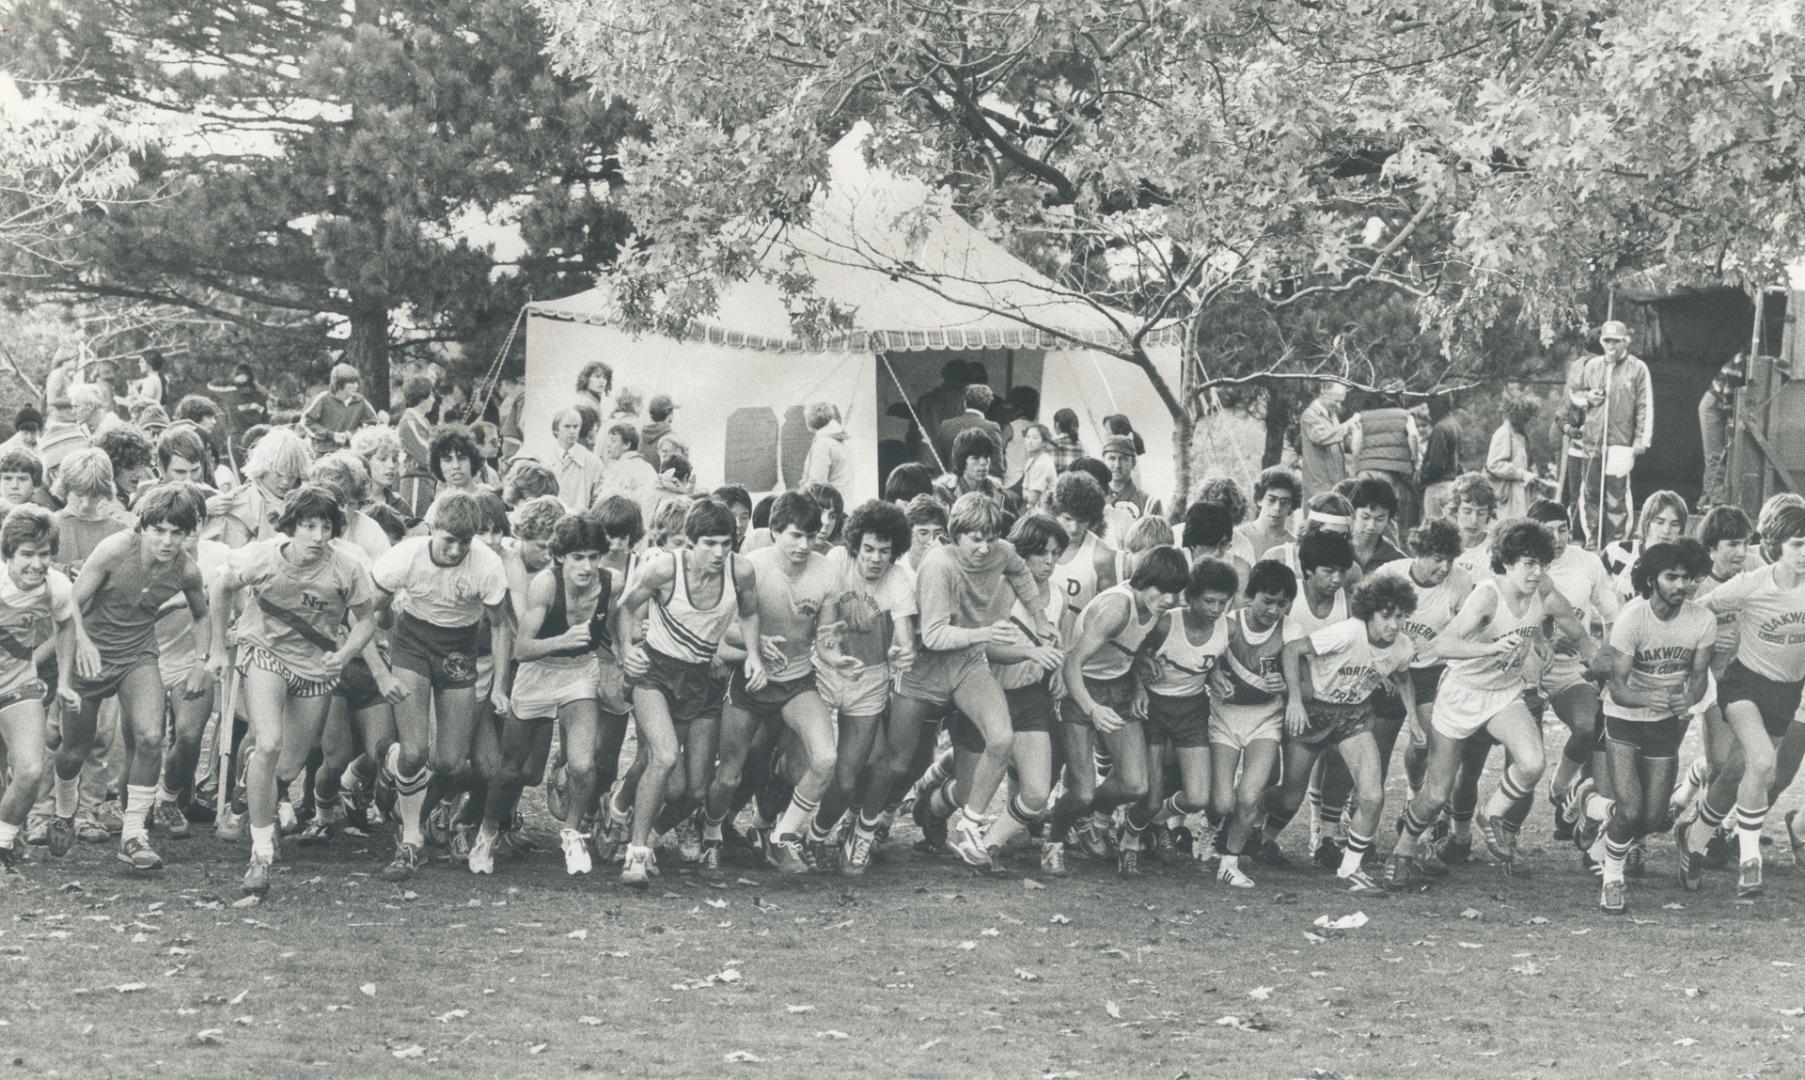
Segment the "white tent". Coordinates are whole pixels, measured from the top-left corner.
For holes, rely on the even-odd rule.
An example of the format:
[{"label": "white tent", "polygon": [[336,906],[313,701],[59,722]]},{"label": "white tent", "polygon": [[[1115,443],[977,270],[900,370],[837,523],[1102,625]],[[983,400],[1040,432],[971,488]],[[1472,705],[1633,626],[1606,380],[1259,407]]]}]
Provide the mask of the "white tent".
[{"label": "white tent", "polygon": [[[605,288],[529,306],[524,421],[526,452],[550,456],[552,416],[573,400],[579,370],[594,359],[612,366],[615,386],[671,395],[677,404],[674,433],[689,444],[697,474],[706,484],[738,483],[757,493],[795,486],[810,437],[800,415],[803,404],[821,399],[838,405],[847,427],[855,478],[847,505],[879,495],[879,440],[902,440],[909,426],[907,407],[939,383],[948,360],[980,361],[999,396],[1022,384],[1040,390],[1042,423],[1063,407],[1076,411],[1088,450],[1097,452],[1101,417],[1118,411],[1130,417],[1147,445],[1140,466],[1143,488],[1165,499],[1173,490],[1172,426],[1168,412],[1141,368],[1084,346],[1124,342],[1140,323],[1126,314],[1101,310],[1029,268],[958,216],[940,191],[867,165],[859,146],[868,130],[860,127],[831,150],[830,179],[807,226],[788,230],[766,260],[771,267],[798,255],[820,298],[852,313],[853,328],[813,345],[794,339],[781,290],[761,277],[727,285],[715,315],[692,324],[686,337],[635,336],[614,325]],[[1178,388],[1178,350],[1169,331],[1161,331],[1148,351],[1170,387]]]}]

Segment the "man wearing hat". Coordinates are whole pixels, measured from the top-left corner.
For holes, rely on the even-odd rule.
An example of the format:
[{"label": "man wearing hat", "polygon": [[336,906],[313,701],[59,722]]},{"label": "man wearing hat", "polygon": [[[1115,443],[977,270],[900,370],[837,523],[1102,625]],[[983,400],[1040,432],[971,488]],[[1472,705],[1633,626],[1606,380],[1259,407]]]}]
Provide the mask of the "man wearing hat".
[{"label": "man wearing hat", "polygon": [[1104,517],[1107,535],[1119,542],[1137,520],[1149,516],[1160,516],[1163,512],[1161,501],[1138,488],[1133,478],[1137,457],[1133,436],[1115,435],[1106,440],[1102,449],[1102,460],[1111,472],[1111,482],[1106,495]]},{"label": "man wearing hat", "polygon": [[673,430],[670,420],[676,406],[672,398],[667,394],[660,393],[653,396],[647,406],[648,421],[640,428],[640,452],[657,472],[661,467],[658,449],[659,442]]},{"label": "man wearing hat", "polygon": [[[1629,353],[1630,336],[1626,323],[1610,319],[1600,328],[1600,342],[1605,354],[1587,359],[1582,378],[1588,408],[1581,434],[1586,457],[1586,475],[1581,511],[1589,541],[1598,548],[1631,535],[1629,476],[1633,461],[1646,452],[1652,441],[1654,410],[1651,378],[1646,363]],[[1602,501],[1603,521],[1599,520]]]}]

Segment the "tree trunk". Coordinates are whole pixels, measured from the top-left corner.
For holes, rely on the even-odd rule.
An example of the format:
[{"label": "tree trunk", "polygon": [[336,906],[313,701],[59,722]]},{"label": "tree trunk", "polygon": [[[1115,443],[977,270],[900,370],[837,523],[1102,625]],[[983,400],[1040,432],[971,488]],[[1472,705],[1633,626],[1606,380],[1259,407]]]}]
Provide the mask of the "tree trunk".
[{"label": "tree trunk", "polygon": [[1265,436],[1262,457],[1262,468],[1275,466],[1282,462],[1287,432],[1293,419],[1293,410],[1290,396],[1280,386],[1268,384],[1265,393]]},{"label": "tree trunk", "polygon": [[386,308],[378,306],[362,306],[352,311],[351,330],[346,352],[346,361],[355,367],[362,376],[364,395],[377,410],[387,410],[390,406],[390,365],[387,335],[389,315]]},{"label": "tree trunk", "polygon": [[1180,409],[1173,414],[1174,430],[1175,484],[1176,490],[1169,506],[1168,517],[1181,521],[1188,507],[1192,485],[1191,469],[1192,465],[1193,447],[1197,424],[1188,407]]}]

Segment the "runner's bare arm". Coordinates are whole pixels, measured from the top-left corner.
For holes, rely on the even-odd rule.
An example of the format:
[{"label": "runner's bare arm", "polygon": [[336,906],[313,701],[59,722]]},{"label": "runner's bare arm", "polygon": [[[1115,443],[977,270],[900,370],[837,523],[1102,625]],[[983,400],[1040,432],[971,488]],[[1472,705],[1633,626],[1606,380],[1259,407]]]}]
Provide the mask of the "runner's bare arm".
[{"label": "runner's bare arm", "polygon": [[204,692],[206,683],[211,673],[211,645],[213,638],[213,629],[205,584],[197,564],[190,560],[185,560],[182,572],[182,591],[186,595],[193,618],[190,634],[196,657],[185,685],[185,696],[192,701]]},{"label": "runner's bare arm", "polygon": [[1088,606],[1079,620],[1077,639],[1063,658],[1063,677],[1068,693],[1082,713],[1091,718],[1100,732],[1111,733],[1123,726],[1123,720],[1112,708],[1096,703],[1085,686],[1082,671],[1083,664],[1099,651],[1128,625],[1133,601],[1119,594],[1104,597]]},{"label": "runner's bare arm", "polygon": [[209,616],[213,622],[213,636],[222,646],[209,658],[209,667],[215,678],[224,679],[228,662],[226,644],[230,639],[228,624],[229,615],[236,607],[236,586],[229,564],[217,574],[209,587],[210,595]]},{"label": "runner's bare arm", "polygon": [[494,668],[492,679],[491,698],[498,715],[505,715],[508,711],[513,661],[514,631],[511,612],[505,596],[499,603],[485,605],[485,613],[490,622],[492,638],[492,653]]},{"label": "runner's bare arm", "polygon": [[1308,727],[1307,712],[1303,702],[1314,694],[1309,665],[1303,661],[1316,654],[1311,638],[1307,636],[1285,643],[1281,655],[1281,667],[1287,684],[1286,728],[1288,733],[1294,736],[1301,734]]},{"label": "runner's bare arm", "polygon": [[644,674],[646,661],[644,649],[638,640],[641,612],[647,602],[656,596],[663,602],[669,599],[674,579],[677,555],[665,552],[660,558],[644,560],[632,578],[616,610],[614,636],[623,666],[630,675]]},{"label": "runner's bare arm", "polygon": [[120,557],[126,546],[134,541],[135,533],[126,532],[114,534],[102,540],[83,563],[74,582],[74,595],[76,606],[84,610],[109,580],[112,566]]},{"label": "runner's bare arm", "polygon": [[1581,621],[1576,610],[1562,595],[1557,592],[1545,601],[1545,609],[1557,628],[1575,642],[1581,660],[1590,664],[1600,650],[1599,643],[1591,637],[1589,630]]},{"label": "runner's bare arm", "polygon": [[1093,548],[1093,566],[1097,583],[1096,588],[1099,593],[1118,584],[1116,559],[1114,550],[1100,541]]},{"label": "runner's bare arm", "polygon": [[751,643],[761,642],[759,616],[757,606],[756,575],[749,561],[730,557],[728,563],[730,571],[733,575],[738,607],[738,623],[742,641],[748,644],[747,653],[743,662],[748,689],[755,690],[761,688],[767,680],[763,659],[759,649],[750,647]]},{"label": "runner's bare arm", "polygon": [[539,660],[558,651],[574,648],[587,648],[590,644],[587,621],[570,626],[564,633],[554,638],[540,640],[538,636],[556,598],[556,591],[559,586],[555,576],[547,570],[534,576],[527,590],[523,612],[520,617],[519,633],[515,641],[515,658],[522,662]]},{"label": "runner's bare arm", "polygon": [[[1475,642],[1471,638],[1486,626],[1496,611],[1497,592],[1493,589],[1474,589],[1463,603],[1455,617],[1437,637],[1437,655],[1446,660],[1471,659],[1508,651],[1508,647],[1499,649],[1499,642],[1489,643]],[[1508,646],[1508,637],[1499,641]]]}]

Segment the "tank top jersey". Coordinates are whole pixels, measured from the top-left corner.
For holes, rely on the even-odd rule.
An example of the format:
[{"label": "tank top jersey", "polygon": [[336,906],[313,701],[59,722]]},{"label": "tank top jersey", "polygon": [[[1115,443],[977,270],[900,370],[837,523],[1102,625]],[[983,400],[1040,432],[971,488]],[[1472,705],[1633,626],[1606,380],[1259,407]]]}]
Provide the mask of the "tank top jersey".
[{"label": "tank top jersey", "polygon": [[1075,550],[1069,560],[1055,564],[1048,581],[1049,599],[1046,613],[1048,619],[1058,630],[1062,640],[1069,642],[1075,640],[1074,631],[1078,617],[1099,591],[1095,560],[1098,541],[1096,533],[1087,533],[1085,539]]},{"label": "tank top jersey", "polygon": [[[588,621],[591,643],[589,647],[576,647],[558,650],[548,654],[548,658],[574,658],[583,656],[598,648],[612,648],[612,642],[607,618],[613,582],[612,572],[603,567],[599,576],[600,589],[593,614]],[[566,584],[562,572],[561,564],[555,561],[548,568],[553,577],[555,594],[552,604],[545,617],[536,638],[540,640],[555,638],[570,629]]]},{"label": "tank top jersey", "polygon": [[1494,577],[1491,560],[1491,539],[1489,535],[1486,540],[1470,548],[1464,549],[1455,561],[1455,565],[1466,572],[1475,583]]},{"label": "tank top jersey", "polygon": [[184,549],[168,564],[153,571],[144,561],[142,534],[134,534],[125,555],[114,563],[104,586],[95,593],[85,611],[84,626],[105,667],[112,668],[157,655],[156,629],[160,611],[164,603],[183,591],[183,582],[200,576],[194,560]]},{"label": "tank top jersey", "polygon": [[[1716,622],[1712,613],[1701,605],[1686,600],[1671,619],[1659,620],[1647,599],[1639,597],[1628,604],[1611,630],[1611,646],[1630,658],[1630,668],[1624,683],[1631,689],[1650,694],[1658,701],[1686,683],[1699,650],[1709,650],[1716,638]],[[1607,685],[1603,699],[1608,715],[1634,721],[1661,721],[1675,714],[1663,707],[1626,705],[1616,701]]]},{"label": "tank top jersey", "polygon": [[21,590],[13,582],[10,574],[0,572],[0,695],[7,695],[37,681],[37,671],[33,658],[36,649],[54,634],[56,623],[70,618],[74,612],[73,587],[68,577],[52,567],[47,570],[45,583],[29,590]]},{"label": "tank top jersey", "polygon": [[[1721,675],[1736,654],[1740,637],[1737,611],[1714,612],[1716,628],[1713,650],[1712,670],[1714,675]],[[1735,577],[1720,579],[1712,573],[1700,579],[1693,598],[1694,602],[1703,605],[1708,594]]]},{"label": "tank top jersey", "polygon": [[1418,584],[1411,575],[1412,559],[1404,558],[1383,565],[1375,573],[1398,576],[1414,588],[1417,601],[1414,613],[1404,619],[1404,631],[1412,640],[1415,647],[1411,668],[1423,669],[1441,666],[1445,662],[1430,653],[1439,634],[1451,622],[1459,607],[1472,590],[1473,583],[1464,570],[1457,566],[1451,566],[1447,577],[1439,584],[1429,589]]},{"label": "tank top jersey", "polygon": [[706,610],[695,608],[690,599],[687,562],[684,551],[670,553],[674,563],[671,600],[666,604],[653,596],[645,639],[647,647],[670,658],[689,663],[704,664],[712,660],[729,623],[737,611],[737,597],[733,571],[733,555],[729,555],[723,570],[721,592],[715,604]]},{"label": "tank top jersey", "polygon": [[339,647],[347,611],[372,601],[373,587],[363,552],[352,545],[336,541],[329,543],[322,557],[311,566],[301,567],[288,560],[293,542],[287,535],[254,542],[231,552],[221,574],[227,586],[244,590],[245,599],[235,626],[237,640],[264,648],[298,676],[316,682],[327,681],[322,658]]},{"label": "tank top jersey", "polygon": [[1319,618],[1312,609],[1301,586],[1285,619],[1284,640],[1288,642],[1303,639],[1323,628],[1345,620],[1349,616],[1346,590],[1337,590],[1334,594],[1329,614]]},{"label": "tank top jersey", "polygon": [[1208,676],[1227,647],[1228,637],[1226,618],[1217,619],[1201,645],[1192,642],[1185,627],[1183,607],[1168,612],[1165,637],[1152,655],[1151,675],[1144,681],[1147,692],[1167,697],[1192,698],[1206,693]]},{"label": "tank top jersey", "polygon": [[837,576],[826,557],[810,550],[799,573],[792,574],[787,559],[776,546],[756,551],[746,558],[755,570],[756,599],[762,636],[783,638],[779,645],[784,661],[779,665],[766,664],[771,681],[783,682],[797,679],[812,672],[812,652],[820,614],[837,583]]},{"label": "tank top jersey", "polygon": [[[1448,661],[1448,674],[1472,689],[1502,691],[1521,689],[1540,680],[1540,661],[1533,658],[1534,648],[1517,664],[1508,663],[1509,657],[1488,656]],[[1507,637],[1528,639],[1538,644],[1546,616],[1541,596],[1532,594],[1521,612],[1513,612],[1498,587],[1495,578],[1489,578],[1475,587],[1474,596],[1481,590],[1491,590],[1496,600],[1492,616],[1476,634],[1474,640],[1481,643],[1491,643]]]},{"label": "tank top jersey", "polygon": [[1157,624],[1161,616],[1152,616],[1140,621],[1132,587],[1125,582],[1102,592],[1088,604],[1079,619],[1078,636],[1082,636],[1082,627],[1086,618],[1098,617],[1094,614],[1106,597],[1121,596],[1127,600],[1130,610],[1128,625],[1082,664],[1082,677],[1101,682],[1120,678],[1130,672],[1136,655],[1145,639]]},{"label": "tank top jersey", "polygon": [[1226,645],[1220,661],[1230,687],[1225,703],[1242,706],[1277,704],[1286,688],[1281,660],[1284,642],[1282,621],[1262,632],[1255,632],[1247,624],[1245,609],[1231,612],[1225,616]]},{"label": "tank top jersey", "polygon": [[1781,683],[1796,683],[1805,680],[1805,578],[1790,589],[1781,587],[1776,580],[1777,567],[1771,565],[1743,573],[1712,590],[1703,601],[1715,613],[1736,612],[1739,637],[1736,659],[1754,673]]}]

